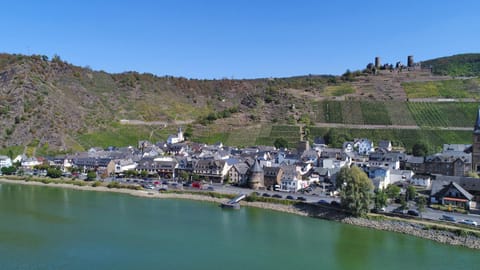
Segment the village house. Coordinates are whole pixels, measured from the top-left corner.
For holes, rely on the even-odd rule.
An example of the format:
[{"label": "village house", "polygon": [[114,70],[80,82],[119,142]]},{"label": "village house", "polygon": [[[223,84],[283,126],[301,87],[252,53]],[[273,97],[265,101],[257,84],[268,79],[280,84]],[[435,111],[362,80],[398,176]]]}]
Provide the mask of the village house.
[{"label": "village house", "polygon": [[115,174],[120,174],[130,170],[135,170],[138,164],[131,159],[116,159],[118,160],[114,160],[115,164]]},{"label": "village house", "polygon": [[218,183],[223,183],[230,167],[225,160],[203,159],[199,159],[195,164],[193,169],[193,173],[199,176],[203,180]]},{"label": "village house", "polygon": [[250,166],[244,162],[240,162],[233,165],[228,172],[228,176],[229,178],[230,184],[241,186],[246,186],[248,180],[249,174]]},{"label": "village house", "polygon": [[265,187],[273,189],[276,185],[280,186],[281,185],[281,181],[283,174],[283,169],[280,167],[263,167],[264,173],[264,177]]},{"label": "village house", "polygon": [[11,167],[12,165],[12,160],[7,156],[0,155],[0,168],[7,167]]},{"label": "village house", "polygon": [[426,175],[416,174],[410,178],[410,183],[416,186],[420,186],[426,188],[426,189],[430,189],[431,188],[432,180],[430,175]]},{"label": "village house", "polygon": [[354,145],[353,145],[357,152],[358,153],[361,155],[368,155],[372,152],[374,151],[374,146],[372,141],[368,139],[363,138],[361,139],[355,140]]},{"label": "village house", "polygon": [[396,170],[400,169],[400,161],[402,158],[403,154],[390,152],[377,151],[369,154],[369,160],[368,162],[369,166],[374,167],[381,167]]},{"label": "village house", "polygon": [[434,174],[439,174],[451,176],[464,176],[470,171],[472,167],[471,154],[469,153],[454,151],[449,151],[447,152],[439,153],[425,158],[424,172],[416,171],[417,173]]},{"label": "village house", "polygon": [[30,157],[21,161],[21,165],[23,168],[32,169],[36,166],[43,164],[35,157]]},{"label": "village house", "polygon": [[369,178],[371,179],[375,189],[379,189],[382,190],[386,188],[387,186],[391,184],[390,174],[390,170],[386,168],[378,167],[376,168],[369,168],[368,173]]},{"label": "village house", "polygon": [[300,171],[301,171],[301,167],[300,166],[292,165],[283,165],[281,167],[283,171],[283,176],[282,174],[280,189],[285,191],[292,192],[296,192],[301,189],[306,188],[309,184],[308,180],[303,180]]},{"label": "village house", "polygon": [[478,207],[480,204],[480,179],[471,177],[459,176],[432,175],[431,194],[435,194],[439,190],[445,185],[448,185],[451,181],[456,183],[471,194],[474,196],[472,200],[476,202]]},{"label": "village house", "polygon": [[447,184],[439,181],[432,189],[431,196],[431,203],[438,203],[444,205],[448,205],[461,208],[468,210],[476,207],[476,203],[473,199],[474,196],[467,191],[456,182],[451,182]]},{"label": "village house", "polygon": [[378,146],[377,149],[382,150],[386,150],[384,151],[391,152],[392,150],[392,145],[391,141],[385,140],[381,140],[378,142]]},{"label": "village house", "polygon": [[178,164],[176,159],[169,157],[161,157],[157,158],[144,158],[138,162],[136,169],[137,172],[140,173],[143,171],[147,172],[148,175],[152,176],[156,176],[167,179],[175,179],[176,174],[175,174]]},{"label": "village house", "polygon": [[425,166],[424,157],[419,157],[411,155],[406,155],[404,160],[400,162],[400,165],[401,169],[411,170],[415,173],[423,174],[425,171]]},{"label": "village house", "polygon": [[115,171],[115,164],[113,160],[109,158],[98,158],[88,157],[86,158],[76,158],[72,159],[72,163],[73,167],[79,168],[83,172],[85,173],[89,171],[96,171],[98,175],[103,175],[107,176],[113,174]]}]

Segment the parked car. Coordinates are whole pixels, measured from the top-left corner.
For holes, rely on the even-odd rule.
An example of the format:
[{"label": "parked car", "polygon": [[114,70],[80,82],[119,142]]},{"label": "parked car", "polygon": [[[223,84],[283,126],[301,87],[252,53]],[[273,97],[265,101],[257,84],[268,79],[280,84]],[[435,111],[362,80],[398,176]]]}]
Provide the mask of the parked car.
[{"label": "parked car", "polygon": [[340,203],[338,201],[332,200],[330,204],[335,207],[340,207]]},{"label": "parked car", "polygon": [[400,208],[397,208],[393,210],[392,213],[404,215],[405,213],[405,211],[404,210]]},{"label": "parked car", "polygon": [[154,189],[155,187],[151,184],[145,184],[142,186],[146,189]]},{"label": "parked car", "polygon": [[373,213],[382,213],[386,212],[386,208],[384,207],[380,207],[382,208],[374,208],[370,211]]},{"label": "parked car", "polygon": [[439,219],[441,220],[453,222],[457,221],[456,220],[453,216],[445,215],[441,215],[443,216]]},{"label": "parked car", "polygon": [[294,197],[290,195],[289,195],[285,197],[287,198],[286,199],[290,200],[294,200]]},{"label": "parked car", "polygon": [[206,190],[213,191],[215,190],[214,187],[210,186],[206,188],[208,189]]},{"label": "parked car", "polygon": [[302,201],[306,201],[308,200],[304,197],[300,196],[296,198],[298,199],[296,200]]},{"label": "parked car", "polygon": [[263,193],[262,196],[265,197],[271,197],[271,195],[267,193]]},{"label": "parked car", "polygon": [[407,211],[407,214],[413,216],[419,216],[419,212],[415,210],[411,210],[411,209]]},{"label": "parked car", "polygon": [[320,199],[322,200],[317,201],[317,204],[329,204],[326,200]]},{"label": "parked car", "polygon": [[464,219],[466,220],[462,220],[457,223],[468,225],[475,226],[479,225],[476,223],[478,222],[468,219]]},{"label": "parked car", "polygon": [[272,197],[277,198],[282,198],[282,196],[278,194],[274,194],[273,196],[272,194]]}]

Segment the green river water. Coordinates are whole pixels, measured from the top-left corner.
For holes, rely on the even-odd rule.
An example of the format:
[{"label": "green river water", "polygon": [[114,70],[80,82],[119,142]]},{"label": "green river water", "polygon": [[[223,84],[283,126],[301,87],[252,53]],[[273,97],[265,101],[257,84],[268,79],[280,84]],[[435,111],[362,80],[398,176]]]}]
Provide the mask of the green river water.
[{"label": "green river water", "polygon": [[447,269],[480,269],[480,251],[445,245],[405,235],[368,229],[327,221],[258,209],[246,208],[239,210],[223,210],[215,204],[182,200],[167,200],[140,198],[120,194],[69,190],[58,188],[0,184],[0,269],[224,269],[228,270],[243,269]]}]

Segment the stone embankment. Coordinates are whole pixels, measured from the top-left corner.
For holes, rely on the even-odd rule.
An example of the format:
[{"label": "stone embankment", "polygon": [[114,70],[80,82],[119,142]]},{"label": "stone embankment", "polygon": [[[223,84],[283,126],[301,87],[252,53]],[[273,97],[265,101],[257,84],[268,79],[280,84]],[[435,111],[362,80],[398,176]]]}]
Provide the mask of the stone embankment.
[{"label": "stone embankment", "polygon": [[373,220],[362,218],[347,217],[340,222],[380,230],[396,232],[415,236],[436,241],[444,244],[463,246],[475,249],[480,249],[480,239],[476,236],[469,234],[464,235],[444,230],[431,229],[426,225],[403,221],[387,220]]}]

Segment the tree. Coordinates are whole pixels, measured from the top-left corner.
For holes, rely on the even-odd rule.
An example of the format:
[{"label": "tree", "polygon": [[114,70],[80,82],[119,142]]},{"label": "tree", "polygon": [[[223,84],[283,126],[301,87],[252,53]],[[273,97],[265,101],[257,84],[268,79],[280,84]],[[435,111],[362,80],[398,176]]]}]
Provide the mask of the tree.
[{"label": "tree", "polygon": [[51,168],[47,168],[47,174],[45,174],[49,177],[54,178],[58,178],[62,176],[62,171],[60,169],[53,167],[49,167]]},{"label": "tree", "polygon": [[89,171],[87,174],[87,179],[85,180],[90,181],[91,181],[96,179],[97,175],[95,171]]},{"label": "tree", "polygon": [[420,214],[423,212],[427,203],[427,201],[425,197],[421,196],[418,199],[417,204],[418,212],[419,210]]},{"label": "tree", "polygon": [[288,148],[288,141],[286,139],[282,138],[276,138],[274,142],[274,146],[277,148]]},{"label": "tree", "polygon": [[189,178],[189,174],[185,171],[182,170],[179,174],[180,178],[183,180],[188,180]]},{"label": "tree", "polygon": [[388,198],[386,192],[382,190],[376,190],[375,193],[374,201],[375,209],[380,209],[386,206],[387,206],[387,200]]},{"label": "tree", "polygon": [[386,193],[388,197],[388,198],[393,199],[397,198],[399,196],[400,192],[400,188],[398,186],[394,185],[389,185],[386,189]]},{"label": "tree", "polygon": [[401,204],[400,208],[403,210],[407,209],[407,203],[404,197],[402,197],[404,196],[400,197],[400,206]]},{"label": "tree", "polygon": [[407,201],[415,199],[415,198],[417,194],[417,192],[414,186],[410,185],[407,187],[406,194],[406,199]]},{"label": "tree", "polygon": [[415,156],[419,157],[423,157],[427,155],[428,153],[428,147],[425,143],[421,142],[417,143],[415,143],[412,148],[412,154]]},{"label": "tree", "polygon": [[360,168],[356,167],[349,168],[347,167],[343,167],[338,174],[336,181],[340,187],[341,205],[349,211],[355,216],[360,216],[365,215],[369,211],[373,189],[373,185],[371,181],[368,177]]},{"label": "tree", "polygon": [[140,173],[140,174],[142,178],[146,178],[148,176],[148,172],[146,170],[142,170]]},{"label": "tree", "polygon": [[16,173],[16,168],[13,166],[9,166],[11,167],[2,167],[1,170],[2,174],[7,175],[12,175]]},{"label": "tree", "polygon": [[476,179],[480,178],[480,176],[478,175],[479,174],[473,171],[469,171],[466,176],[473,178],[478,178]]}]

